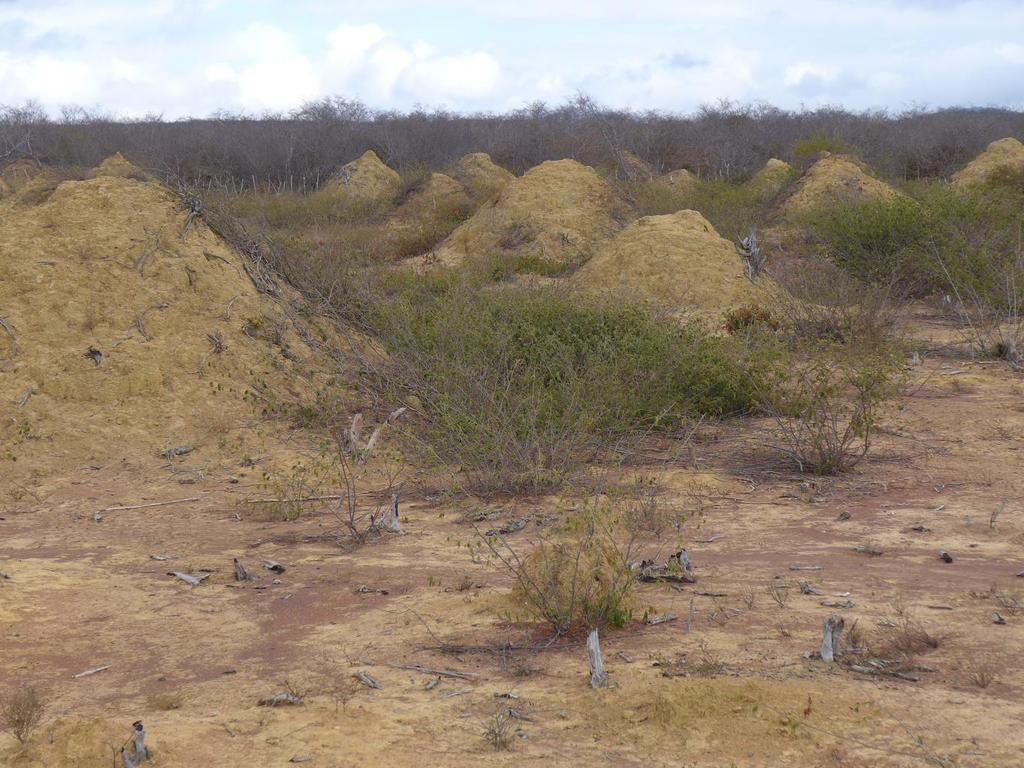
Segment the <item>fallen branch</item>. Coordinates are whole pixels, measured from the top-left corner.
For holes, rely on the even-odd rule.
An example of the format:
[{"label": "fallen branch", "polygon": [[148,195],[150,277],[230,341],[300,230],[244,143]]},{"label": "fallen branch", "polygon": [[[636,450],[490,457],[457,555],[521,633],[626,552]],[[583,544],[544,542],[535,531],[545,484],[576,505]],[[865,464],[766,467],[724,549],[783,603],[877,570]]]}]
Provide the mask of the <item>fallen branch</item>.
[{"label": "fallen branch", "polygon": [[90,676],[110,669],[110,665],[106,665],[100,667],[89,669],[79,673],[73,675],[73,679],[78,679]]},{"label": "fallen branch", "polygon": [[190,497],[162,502],[156,502],[127,506],[111,506],[97,511],[101,513],[116,511],[127,511],[178,504],[195,502],[200,501],[202,497]]},{"label": "fallen branch", "polygon": [[468,680],[473,680],[480,676],[476,673],[468,673],[445,669],[437,669],[425,667],[421,665],[404,665],[381,662],[367,661],[360,662],[366,664],[373,666],[381,666],[401,670],[413,671],[432,676],[439,677],[445,677]]},{"label": "fallen branch", "polygon": [[383,686],[366,672],[359,672],[354,674],[354,677],[360,682],[370,688],[379,690],[383,688]]},{"label": "fallen branch", "polygon": [[270,697],[259,700],[258,704],[261,706],[275,707],[282,706],[292,706],[301,705],[303,702],[303,698],[288,692],[280,692]]}]

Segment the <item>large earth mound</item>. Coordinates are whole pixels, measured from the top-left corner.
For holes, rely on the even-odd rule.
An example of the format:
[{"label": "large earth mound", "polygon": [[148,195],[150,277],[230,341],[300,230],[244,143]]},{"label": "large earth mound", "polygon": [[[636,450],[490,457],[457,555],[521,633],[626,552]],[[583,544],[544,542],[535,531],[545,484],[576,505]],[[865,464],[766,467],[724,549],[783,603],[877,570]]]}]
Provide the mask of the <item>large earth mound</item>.
[{"label": "large earth mound", "polygon": [[525,257],[555,264],[573,264],[585,260],[599,244],[613,235],[621,226],[615,219],[616,203],[613,191],[594,169],[572,160],[547,161],[507,184],[494,199],[486,204],[453,232],[429,258],[431,263],[454,265],[466,260],[500,254]]},{"label": "large earth mound", "polygon": [[1012,137],[1008,137],[990,143],[984,151],[962,169],[954,174],[952,178],[953,184],[960,187],[974,186],[985,182],[996,172],[1004,170],[1024,172],[1024,144]]},{"label": "large earth mound", "polygon": [[756,172],[746,183],[747,187],[763,198],[769,198],[778,193],[788,182],[795,171],[787,162],[774,158],[770,158],[761,169]]},{"label": "large earth mound", "polygon": [[52,468],[146,463],[170,448],[188,446],[210,467],[230,454],[265,452],[268,428],[255,438],[256,412],[288,402],[312,402],[334,368],[324,351],[333,333],[295,310],[295,297],[261,294],[248,274],[255,267],[197,217],[192,218],[177,196],[157,182],[141,181],[116,158],[101,167],[117,166],[121,171],[58,184],[43,202],[32,205],[13,199],[0,202],[0,378],[4,383],[0,414],[0,486],[62,475]]},{"label": "large earth mound", "polygon": [[374,151],[369,150],[357,159],[346,164],[340,169],[326,186],[325,191],[363,202],[375,202],[386,201],[395,195],[400,187],[401,179],[398,173],[383,163]]},{"label": "large earth mound", "polygon": [[888,199],[898,194],[891,186],[872,176],[866,166],[848,156],[823,153],[822,157],[807,170],[796,184],[792,193],[782,202],[779,211],[783,218],[797,218],[820,207],[839,202]]},{"label": "large earth mound", "polygon": [[683,210],[673,214],[643,217],[627,227],[605,245],[573,277],[574,283],[587,292],[618,295],[628,300],[636,300],[658,306],[676,315],[692,313],[718,320],[726,310],[752,302],[762,296],[764,288],[746,278],[742,259],[731,242],[721,237],[701,214],[692,210]]},{"label": "large earth mound", "polygon": [[478,200],[489,197],[501,189],[515,178],[511,172],[494,163],[489,155],[482,152],[467,154],[458,160],[449,170],[449,175],[459,182],[473,199]]}]

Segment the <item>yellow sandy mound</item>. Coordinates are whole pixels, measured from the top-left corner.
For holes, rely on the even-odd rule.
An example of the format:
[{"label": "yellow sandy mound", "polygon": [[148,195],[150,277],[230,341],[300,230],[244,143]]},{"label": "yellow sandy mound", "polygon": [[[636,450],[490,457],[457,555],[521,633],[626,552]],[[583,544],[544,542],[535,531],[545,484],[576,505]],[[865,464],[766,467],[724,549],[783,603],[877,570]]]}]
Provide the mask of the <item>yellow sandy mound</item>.
[{"label": "yellow sandy mound", "polygon": [[253,420],[254,408],[283,401],[312,399],[327,375],[319,342],[331,333],[299,318],[289,303],[259,293],[247,274],[242,257],[197,218],[182,237],[187,214],[174,194],[159,184],[121,176],[98,175],[90,180],[62,182],[42,203],[30,205],[6,201],[0,203],[0,318],[0,377],[4,382],[0,414],[0,484],[30,472],[44,477],[46,465],[99,465],[125,458],[148,458],[173,445],[191,444],[209,460],[228,441],[240,449],[238,431]]},{"label": "yellow sandy mound", "polygon": [[119,151],[113,155],[105,159],[101,164],[91,171],[90,176],[92,178],[103,176],[111,176],[131,178],[144,178],[142,171],[123,157]]},{"label": "yellow sandy mound", "polygon": [[745,277],[743,263],[733,244],[720,236],[699,212],[683,210],[673,214],[643,217],[629,226],[602,247],[595,256],[576,273],[573,279],[576,285],[589,292],[622,294],[627,299],[654,304],[677,314],[692,312],[717,319],[724,311],[753,301],[761,295],[761,289]]},{"label": "yellow sandy mound", "polygon": [[368,150],[361,157],[344,165],[327,186],[326,191],[341,194],[350,198],[367,201],[385,201],[396,193],[401,181],[399,174],[384,164],[373,150]]},{"label": "yellow sandy mound", "polygon": [[849,156],[824,153],[822,157],[809,168],[797,183],[792,193],[782,202],[779,211],[784,218],[797,217],[822,206],[838,202],[878,199],[889,199],[898,194],[891,186],[872,176],[864,165]]},{"label": "yellow sandy mound", "polygon": [[793,173],[793,168],[786,162],[772,157],[768,162],[747,181],[747,187],[755,191],[761,196],[767,198],[779,192],[788,181]]},{"label": "yellow sandy mound", "polygon": [[953,175],[952,180],[954,185],[962,187],[976,185],[984,182],[995,172],[1005,169],[1013,171],[1024,171],[1024,144],[1014,138],[1005,138],[990,143],[986,149],[965,167]]},{"label": "yellow sandy mound", "polygon": [[654,170],[645,160],[629,150],[625,150],[618,154],[617,165],[615,172],[616,177],[630,183],[634,183],[650,181],[655,178]]},{"label": "yellow sandy mound", "polygon": [[495,164],[488,154],[480,152],[466,155],[454,164],[449,170],[450,175],[463,185],[468,194],[475,199],[482,199],[490,196],[498,191],[515,178],[511,172]]},{"label": "yellow sandy mound", "polygon": [[657,178],[657,182],[667,186],[673,190],[680,193],[688,193],[693,191],[697,186],[699,182],[698,178],[692,173],[685,169],[680,169],[663,174]]},{"label": "yellow sandy mound", "polygon": [[439,173],[432,173],[425,185],[408,197],[396,211],[398,218],[417,220],[468,205],[470,201],[462,185],[452,177]]},{"label": "yellow sandy mound", "polygon": [[430,257],[430,262],[448,265],[458,264],[466,259],[481,258],[496,254],[523,256],[561,264],[575,263],[586,259],[597,245],[613,235],[620,228],[614,217],[616,203],[612,189],[593,169],[572,160],[547,161],[506,185],[494,200],[485,205],[455,231]]}]

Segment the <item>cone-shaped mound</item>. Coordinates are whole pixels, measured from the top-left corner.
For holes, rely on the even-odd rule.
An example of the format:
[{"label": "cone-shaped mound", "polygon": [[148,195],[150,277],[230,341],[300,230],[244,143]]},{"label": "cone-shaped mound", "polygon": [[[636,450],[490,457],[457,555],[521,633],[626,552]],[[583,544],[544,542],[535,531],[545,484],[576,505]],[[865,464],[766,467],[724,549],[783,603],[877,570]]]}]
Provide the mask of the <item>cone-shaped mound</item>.
[{"label": "cone-shaped mound", "polygon": [[359,158],[344,165],[335,175],[326,187],[326,191],[363,201],[386,201],[397,193],[401,181],[399,174],[383,163],[374,151],[368,150]]},{"label": "cone-shaped mound", "polygon": [[104,174],[90,180],[61,182],[44,201],[34,205],[7,205],[0,218],[0,308],[7,331],[0,330],[0,377],[9,396],[19,403],[0,424],[0,454],[18,457],[0,473],[0,485],[25,470],[48,478],[48,468],[152,460],[168,447],[188,445],[203,453],[203,462],[212,468],[230,445],[243,451],[255,417],[253,405],[313,400],[330,367],[319,347],[333,333],[298,315],[288,302],[275,300],[258,291],[246,271],[252,265],[196,217],[186,229],[187,212],[176,196],[160,184]]},{"label": "cone-shaped mound", "polygon": [[91,178],[106,176],[133,178],[141,180],[145,180],[145,174],[137,167],[124,158],[119,151],[113,155],[103,160],[101,164],[92,170],[90,174]]},{"label": "cone-shaped mound", "polygon": [[431,262],[447,265],[458,264],[467,259],[481,258],[500,253],[527,256],[558,264],[570,264],[584,260],[596,246],[614,234],[620,228],[614,217],[616,205],[612,189],[593,169],[572,160],[547,161],[507,184],[496,197],[455,230],[430,257]]},{"label": "cone-shaped mound", "polygon": [[655,173],[652,167],[642,158],[629,150],[624,150],[618,154],[616,172],[616,176],[630,183],[650,181],[655,178]]},{"label": "cone-shaped mound", "polygon": [[489,155],[482,152],[467,154],[456,162],[449,170],[449,175],[461,183],[469,195],[475,199],[480,199],[489,197],[515,178],[511,172],[494,163]]},{"label": "cone-shaped mound", "polygon": [[819,207],[839,202],[889,199],[898,194],[891,186],[872,176],[866,166],[848,156],[825,154],[808,169],[797,183],[792,193],[782,202],[779,211],[784,218],[798,217]]},{"label": "cone-shaped mound", "polygon": [[964,187],[977,185],[985,182],[996,172],[1004,170],[1024,172],[1024,144],[1012,137],[1008,137],[990,143],[987,148],[966,166],[952,176],[953,185]]},{"label": "cone-shaped mound", "polygon": [[469,204],[469,199],[462,185],[450,176],[440,173],[432,173],[424,185],[410,195],[395,211],[398,218],[415,220],[441,212],[458,208]]},{"label": "cone-shaped mound", "polygon": [[768,198],[779,192],[789,180],[794,173],[794,169],[787,162],[774,158],[770,158],[761,169],[756,172],[747,182],[747,187],[753,190],[761,197]]},{"label": "cone-shaped mound", "polygon": [[691,172],[685,169],[679,169],[663,174],[656,179],[657,182],[669,187],[679,193],[688,193],[693,191],[699,183],[698,178]]},{"label": "cone-shaped mound", "polygon": [[744,265],[733,244],[720,236],[701,214],[692,210],[683,210],[673,214],[644,217],[630,225],[609,241],[573,277],[573,282],[585,291],[617,294],[628,300],[638,300],[659,306],[675,314],[691,312],[718,319],[724,311],[756,300],[763,294],[762,288],[745,277]]}]

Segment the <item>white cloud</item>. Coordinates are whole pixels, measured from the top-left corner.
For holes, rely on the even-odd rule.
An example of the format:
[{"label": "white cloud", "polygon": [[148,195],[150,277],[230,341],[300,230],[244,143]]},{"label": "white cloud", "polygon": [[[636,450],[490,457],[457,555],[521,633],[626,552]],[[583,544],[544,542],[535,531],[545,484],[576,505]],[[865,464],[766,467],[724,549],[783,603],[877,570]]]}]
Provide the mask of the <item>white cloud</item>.
[{"label": "white cloud", "polygon": [[239,102],[248,110],[287,110],[306,100],[314,98],[320,94],[319,78],[314,64],[300,52],[294,39],[282,30],[267,24],[253,24],[237,33],[228,48],[240,63],[216,63],[206,68],[207,78],[213,82],[231,82],[237,85]]},{"label": "white cloud", "polygon": [[53,110],[67,102],[99,107],[130,116],[158,110],[169,117],[225,111],[289,110],[312,98],[335,95],[362,100],[371,107],[407,109],[418,103],[463,110],[506,109],[539,100],[558,102],[580,90],[610,106],[688,111],[719,99],[762,101],[789,108],[836,102],[855,108],[900,107],[913,103],[1024,106],[1019,80],[1024,63],[1024,6],[1020,0],[727,0],[700,4],[670,0],[634,0],[625,9],[621,0],[374,0],[292,0],[288,5],[219,0],[0,0],[0,103],[17,103],[34,97]]},{"label": "white cloud", "polygon": [[333,90],[358,97],[376,105],[400,106],[418,103],[457,106],[466,102],[478,102],[493,95],[500,79],[500,64],[495,57],[484,51],[476,50],[454,53],[443,53],[422,39],[407,43],[389,34],[377,24],[339,26],[328,35],[330,47],[327,54],[328,80]]}]

